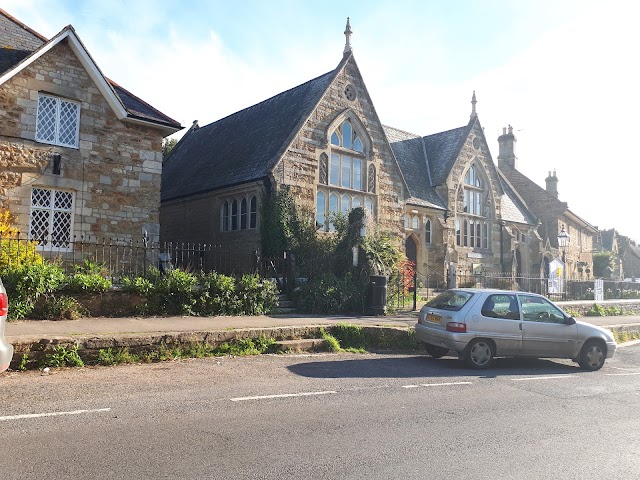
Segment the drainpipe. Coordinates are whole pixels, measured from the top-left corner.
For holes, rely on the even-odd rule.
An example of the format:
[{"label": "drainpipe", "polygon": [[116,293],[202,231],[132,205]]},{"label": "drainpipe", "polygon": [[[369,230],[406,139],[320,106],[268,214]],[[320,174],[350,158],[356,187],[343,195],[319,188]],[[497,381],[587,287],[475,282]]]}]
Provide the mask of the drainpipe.
[{"label": "drainpipe", "polygon": [[503,257],[503,253],[504,247],[503,249],[504,241],[504,228],[506,224],[505,220],[501,220],[500,223],[500,257],[501,273],[504,273],[505,271]]}]

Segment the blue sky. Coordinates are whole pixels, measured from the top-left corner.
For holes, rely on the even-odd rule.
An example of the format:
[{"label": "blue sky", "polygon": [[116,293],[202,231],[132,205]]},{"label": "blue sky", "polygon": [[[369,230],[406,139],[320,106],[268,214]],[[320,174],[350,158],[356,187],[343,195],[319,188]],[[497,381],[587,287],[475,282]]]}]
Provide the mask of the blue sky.
[{"label": "blue sky", "polygon": [[640,102],[638,60],[640,4],[631,0],[548,0],[354,1],[266,1],[56,0],[3,0],[1,8],[49,38],[71,23],[104,74],[188,127],[196,118],[202,126],[332,70],[342,58],[346,17],[351,17],[353,52],[382,123],[424,136],[464,125],[469,120],[471,92],[476,91],[478,113],[495,160],[498,153],[497,138],[505,126],[512,124],[517,137],[518,168],[543,187],[548,171],[557,170],[560,196],[574,212],[600,228],[614,228],[640,242],[639,202],[634,193],[640,171],[636,142]]}]

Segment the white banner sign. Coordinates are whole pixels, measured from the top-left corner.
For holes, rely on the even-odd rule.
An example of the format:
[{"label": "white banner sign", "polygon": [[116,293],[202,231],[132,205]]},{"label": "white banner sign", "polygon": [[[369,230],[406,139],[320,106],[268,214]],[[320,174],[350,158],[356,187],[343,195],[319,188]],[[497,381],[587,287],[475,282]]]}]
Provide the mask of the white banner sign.
[{"label": "white banner sign", "polygon": [[596,279],[594,283],[594,300],[597,301],[603,301],[604,299],[604,283],[602,279]]}]

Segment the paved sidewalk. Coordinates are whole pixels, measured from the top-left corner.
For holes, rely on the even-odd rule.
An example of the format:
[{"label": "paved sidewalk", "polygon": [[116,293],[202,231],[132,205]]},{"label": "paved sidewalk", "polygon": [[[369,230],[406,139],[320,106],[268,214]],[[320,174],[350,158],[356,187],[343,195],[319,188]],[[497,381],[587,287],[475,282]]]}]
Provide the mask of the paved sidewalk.
[{"label": "paved sidewalk", "polygon": [[[417,320],[417,312],[404,312],[386,316],[326,316],[293,314],[281,315],[200,317],[142,317],[110,318],[104,317],[57,321],[40,321],[32,320],[11,322],[7,323],[5,335],[10,342],[13,337],[47,338],[63,336],[71,337],[78,336],[157,333],[168,332],[193,332],[267,328],[278,327],[296,327],[326,325],[341,323],[404,327],[413,326]],[[615,317],[579,317],[580,320],[597,325],[608,327],[622,325],[637,325],[640,329],[640,316],[617,316]]]}]

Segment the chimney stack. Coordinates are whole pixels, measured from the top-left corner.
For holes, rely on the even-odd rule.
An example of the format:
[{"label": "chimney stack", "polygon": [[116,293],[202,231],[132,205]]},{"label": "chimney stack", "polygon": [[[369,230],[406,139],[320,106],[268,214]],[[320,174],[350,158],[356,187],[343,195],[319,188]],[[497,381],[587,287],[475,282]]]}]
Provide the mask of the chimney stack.
[{"label": "chimney stack", "polygon": [[551,194],[558,198],[558,190],[557,186],[559,181],[556,175],[556,171],[554,170],[552,175],[552,172],[549,172],[549,176],[545,179],[546,185],[546,191]]},{"label": "chimney stack", "polygon": [[503,134],[498,139],[499,146],[498,165],[500,169],[510,168],[515,170],[517,167],[517,158],[515,154],[515,144],[517,140],[513,133],[513,129],[511,125],[509,125],[507,133],[507,128],[503,128]]}]

